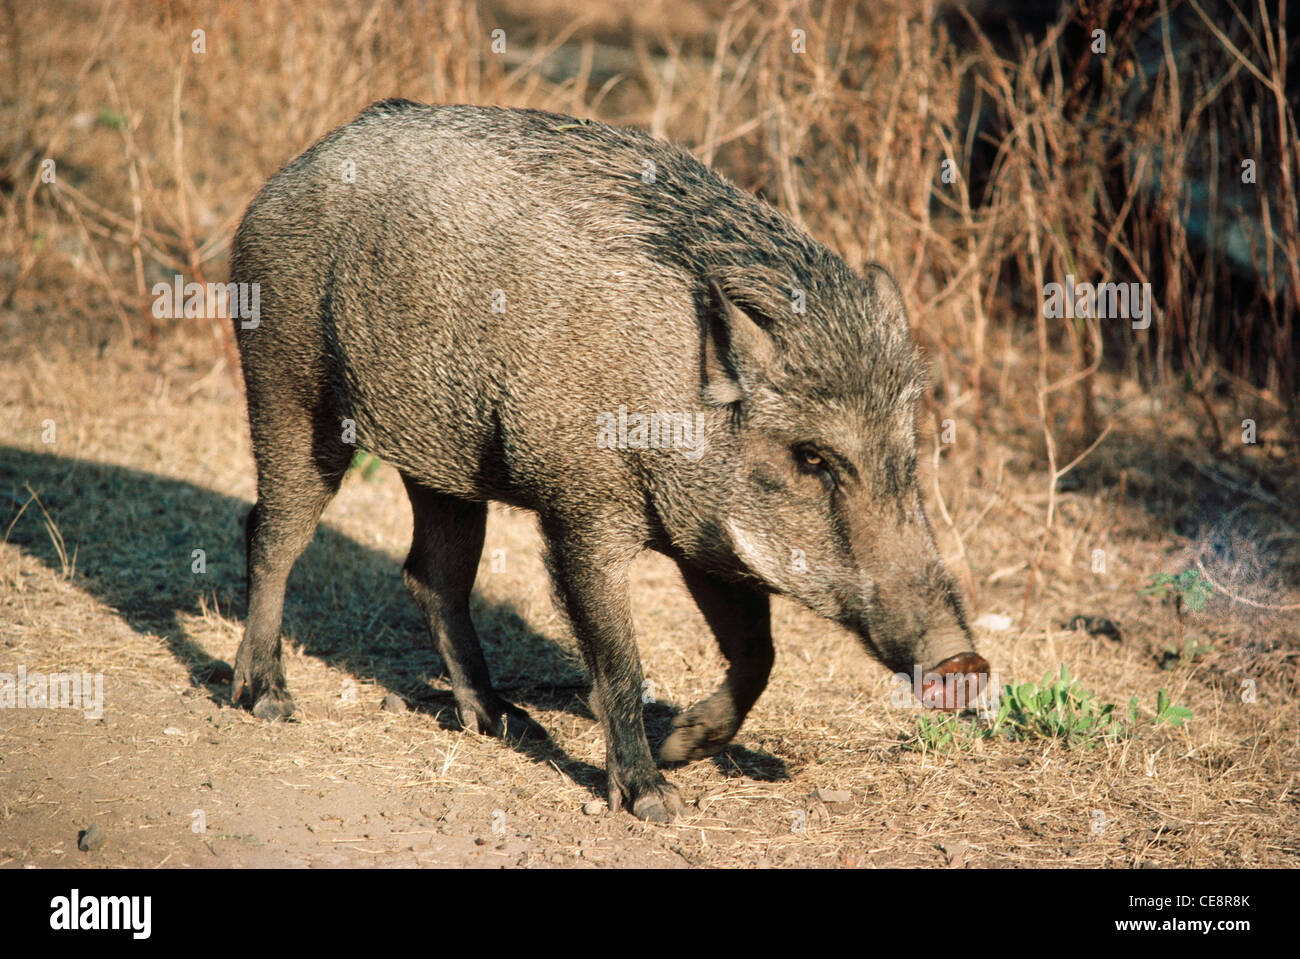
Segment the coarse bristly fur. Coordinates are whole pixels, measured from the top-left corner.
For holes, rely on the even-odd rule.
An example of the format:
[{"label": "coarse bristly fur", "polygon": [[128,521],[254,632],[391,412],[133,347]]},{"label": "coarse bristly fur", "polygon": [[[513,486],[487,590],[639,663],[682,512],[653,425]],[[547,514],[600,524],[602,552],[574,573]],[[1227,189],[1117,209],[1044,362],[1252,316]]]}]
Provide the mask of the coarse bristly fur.
[{"label": "coarse bristly fur", "polygon": [[679,715],[659,758],[684,761],[723,749],[764,687],[773,659],[767,595],[783,593],[853,630],[892,669],[982,674],[954,583],[940,561],[915,483],[914,405],[924,381],[897,287],[885,269],[871,266],[862,277],[775,210],[726,181],[685,152],[639,132],[544,112],[388,100],[329,134],[275,175],[251,203],[233,243],[232,280],[260,286],[259,322],[237,323],[258,479],[258,500],[248,522],[249,612],[236,666],[235,699],[249,690],[257,715],[275,719],[293,711],[280,662],[280,613],[287,576],[359,445],[393,465],[403,475],[415,513],[414,543],[403,572],[448,670],[466,726],[498,735],[541,734],[537,724],[494,692],[468,610],[490,499],[538,512],[559,603],[571,620],[593,680],[593,700],[605,727],[611,805],[627,802],[641,818],[667,819],[681,810],[679,795],[656,768],[641,721],[641,668],[629,614],[628,564],[645,547],[673,556],[730,665],[716,694]]}]

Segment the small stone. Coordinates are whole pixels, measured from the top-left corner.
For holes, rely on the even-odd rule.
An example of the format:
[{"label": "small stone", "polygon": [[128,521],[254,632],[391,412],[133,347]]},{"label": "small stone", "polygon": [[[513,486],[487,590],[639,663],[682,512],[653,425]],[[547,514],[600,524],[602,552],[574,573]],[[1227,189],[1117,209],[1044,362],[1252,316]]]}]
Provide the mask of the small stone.
[{"label": "small stone", "polygon": [[831,804],[845,804],[853,802],[853,797],[851,792],[844,790],[818,789],[813,794],[814,798],[824,803]]},{"label": "small stone", "polygon": [[938,847],[945,857],[947,865],[952,868],[960,868],[965,865],[969,855],[969,844],[964,840],[957,840],[949,843],[942,844]]},{"label": "small stone", "polygon": [[403,699],[395,693],[389,693],[383,699],[381,705],[381,709],[385,711],[396,712],[406,712],[408,707]]},{"label": "small stone", "polygon": [[603,814],[604,810],[604,803],[595,800],[585,803],[582,807],[582,811],[584,815],[595,816]]},{"label": "small stone", "polygon": [[97,824],[92,824],[78,835],[78,849],[84,852],[94,851],[102,847],[105,837],[104,830]]},{"label": "small stone", "polygon": [[1122,642],[1122,635],[1118,625],[1108,618],[1097,616],[1077,615],[1066,621],[1062,621],[1058,624],[1060,628],[1070,630],[1082,630],[1092,636],[1104,636],[1116,642]]}]

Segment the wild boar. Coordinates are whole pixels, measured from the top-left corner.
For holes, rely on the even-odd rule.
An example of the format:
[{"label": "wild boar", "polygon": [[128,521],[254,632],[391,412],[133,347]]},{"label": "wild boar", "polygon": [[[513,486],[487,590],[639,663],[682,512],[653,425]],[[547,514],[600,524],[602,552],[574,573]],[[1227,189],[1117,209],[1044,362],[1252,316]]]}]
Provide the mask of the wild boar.
[{"label": "wild boar", "polygon": [[537,512],[559,604],[569,617],[593,682],[593,703],[606,735],[609,801],[644,819],[665,820],[682,811],[680,795],[656,767],[642,720],[642,670],[630,615],[628,565],[646,547],[672,557],[730,663],[718,692],[679,714],[659,758],[682,761],[712,755],[729,743],[766,684],[773,659],[768,596],[782,593],[850,630],[891,670],[970,679],[989,668],[974,650],[958,590],[938,555],[916,481],[915,403],[924,390],[923,370],[896,284],[880,266],[858,273],[768,205],[739,189],[683,151],[642,133],[545,112],[388,100],[329,134],[275,175],[252,201],[233,241],[232,280],[259,286],[260,316],[237,323],[259,493],[247,525],[248,614],[235,668],[234,701],[248,694],[258,717],[279,718],[292,712],[280,656],[281,611],[287,577],[359,446],[394,466],[402,476],[414,510],[414,537],[403,574],[448,672],[465,727],[498,736],[537,733],[536,723],[493,690],[468,603],[483,545],[488,500]]}]

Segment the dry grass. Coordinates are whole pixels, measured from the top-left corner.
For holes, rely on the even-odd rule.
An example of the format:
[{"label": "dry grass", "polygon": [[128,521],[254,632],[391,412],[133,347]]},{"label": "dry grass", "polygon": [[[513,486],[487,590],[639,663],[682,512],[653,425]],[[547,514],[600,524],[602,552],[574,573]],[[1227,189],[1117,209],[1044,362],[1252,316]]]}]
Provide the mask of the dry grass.
[{"label": "dry grass", "polygon": [[[1191,1],[1086,12],[1025,38],[1003,37],[929,5],[615,4],[571,23],[558,4],[261,5],[68,3],[41,17],[11,1],[1,17],[10,93],[1,101],[0,446],[0,669],[103,671],[108,703],[102,725],[53,709],[7,714],[0,765],[0,864],[75,862],[75,826],[102,820],[114,838],[101,861],[142,865],[261,863],[1296,865],[1299,854],[1296,602],[1300,601],[1293,340],[1297,290],[1296,137],[1286,84],[1288,36],[1261,3],[1211,29]],[[518,751],[456,732],[447,687],[397,575],[411,520],[395,475],[349,479],[292,579],[285,627],[300,724],[270,728],[223,707],[229,686],[192,679],[192,667],[235,654],[243,609],[241,520],[254,491],[241,402],[222,325],[152,319],[149,289],[160,278],[225,279],[224,253],[239,212],[269,172],[371,100],[396,96],[536,106],[643,126],[681,143],[777,204],[856,264],[879,259],[898,275],[936,374],[924,439],[933,471],[924,481],[942,547],[979,613],[1007,615],[1011,629],[977,636],[1004,681],[1035,679],[1065,663],[1090,691],[1149,710],[1161,686],[1196,715],[1182,730],[1145,724],[1135,737],[1093,750],[996,739],[944,754],[918,749],[916,713],[891,707],[889,678],[845,635],[789,604],[776,605],[777,671],[735,747],[670,775],[700,801],[688,823],[665,829],[577,811],[603,791],[603,747],[571,640],[550,605],[531,517],[494,509],[474,607],[496,680],[552,731],[554,747]],[[711,690],[722,673],[718,654],[670,566],[648,557],[637,572],[636,612],[645,667],[664,705],[650,709],[651,738],[663,735],[672,710]],[[1065,276],[1150,281],[1159,311],[1145,335],[1121,323],[1043,321],[1040,290]],[[1153,574],[1199,568],[1219,586],[1199,613],[1140,594]],[[1210,190],[1204,225],[1197,198],[1247,156],[1261,159],[1258,189]],[[1121,641],[1062,629],[1078,613],[1119,623]],[[1112,54],[1099,62],[1086,51],[1091,23],[1107,27]],[[400,715],[377,710],[389,689],[417,707]],[[852,791],[847,807],[807,798],[827,787]],[[1212,648],[1194,659],[1164,653],[1191,640]],[[41,183],[38,161],[57,158],[57,184]],[[507,53],[487,52],[495,26],[507,29]],[[193,809],[207,810],[209,834],[190,832]],[[806,30],[807,54],[790,54],[791,30]],[[188,53],[194,28],[206,30],[207,54]],[[193,548],[207,552],[205,576],[190,573]],[[1245,418],[1257,423],[1258,443],[1240,442]]]}]

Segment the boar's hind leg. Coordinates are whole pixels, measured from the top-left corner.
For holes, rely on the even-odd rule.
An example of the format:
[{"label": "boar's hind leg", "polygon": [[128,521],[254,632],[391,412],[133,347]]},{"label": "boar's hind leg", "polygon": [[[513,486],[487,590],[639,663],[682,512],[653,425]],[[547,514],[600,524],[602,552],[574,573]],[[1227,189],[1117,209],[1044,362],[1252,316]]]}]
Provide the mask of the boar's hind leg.
[{"label": "boar's hind leg", "polygon": [[570,620],[593,682],[592,704],[601,721],[605,735],[609,806],[616,811],[625,803],[635,816],[646,821],[667,822],[684,811],[679,793],[657,769],[646,738],[642,705],[643,674],[631,621],[628,570],[635,548],[611,548],[593,533],[577,534],[563,524],[542,520],[548,543],[548,564],[555,582],[557,597]]},{"label": "boar's hind leg", "polygon": [[412,548],[404,567],[404,582],[424,614],[431,638],[450,675],[462,722],[467,730],[514,740],[524,737],[545,737],[545,731],[519,708],[505,701],[491,686],[488,668],[470,615],[470,595],[483,545],[487,511],[486,504],[461,500],[434,492],[403,476],[415,517]]},{"label": "boar's hind leg", "polygon": [[688,761],[708,757],[722,750],[735,735],[748,712],[766,686],[774,658],[768,597],[748,587],[721,580],[686,563],[679,563],[687,586],[713,632],[729,664],[725,680],[714,694],[674,717],[675,730],[661,746],[659,757],[665,761]]},{"label": "boar's hind leg", "polygon": [[248,690],[254,715],[265,720],[287,719],[295,708],[286,686],[282,662],[281,625],[284,594],[291,567],[313,537],[321,512],[337,490],[353,449],[318,433],[304,414],[300,417],[281,406],[250,402],[250,417],[258,476],[258,501],[245,519],[248,608],[244,635],[236,656],[231,704],[238,705]]}]

